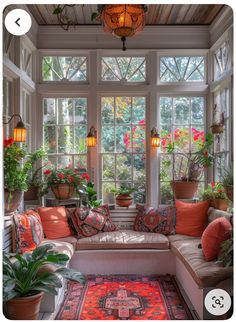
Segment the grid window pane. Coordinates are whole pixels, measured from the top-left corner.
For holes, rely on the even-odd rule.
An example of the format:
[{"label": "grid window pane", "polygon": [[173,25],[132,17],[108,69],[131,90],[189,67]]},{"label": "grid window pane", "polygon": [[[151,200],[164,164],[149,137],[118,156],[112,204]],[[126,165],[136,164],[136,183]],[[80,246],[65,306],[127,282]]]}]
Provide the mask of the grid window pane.
[{"label": "grid window pane", "polygon": [[[173,180],[180,180],[188,176],[188,158],[198,150],[201,143],[204,138],[204,122],[205,106],[203,97],[164,97],[160,97],[160,129],[161,145],[160,168],[160,202],[163,204],[169,203],[172,197],[172,191],[169,183]],[[174,149],[172,154],[169,149],[171,147],[174,142]],[[204,181],[204,176],[201,176],[200,180]]]},{"label": "grid window pane", "polygon": [[102,97],[101,102],[101,128],[102,176],[102,185],[103,201],[107,198],[109,187],[118,187],[122,184],[135,187],[139,190],[133,194],[135,202],[145,203],[146,185],[146,144],[146,126],[145,122],[146,106],[146,101],[145,97],[117,96],[119,97]]},{"label": "grid window pane", "polygon": [[87,98],[82,97],[80,98],[45,98],[43,101],[43,105],[44,115],[43,113],[44,130],[43,143],[45,151],[54,163],[55,167],[62,167],[70,165],[70,166],[81,169],[87,169],[87,148],[86,144],[87,128]]}]

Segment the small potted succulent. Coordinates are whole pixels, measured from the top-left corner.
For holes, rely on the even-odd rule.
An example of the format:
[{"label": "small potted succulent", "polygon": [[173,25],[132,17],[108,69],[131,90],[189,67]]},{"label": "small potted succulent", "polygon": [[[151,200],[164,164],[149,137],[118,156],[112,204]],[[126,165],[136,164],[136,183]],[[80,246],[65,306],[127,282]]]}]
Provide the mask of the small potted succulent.
[{"label": "small potted succulent", "polygon": [[116,204],[121,207],[128,207],[132,204],[133,200],[133,197],[130,195],[137,189],[124,185],[124,184],[117,188],[117,189],[115,188],[111,189],[111,193],[112,191],[116,196]]},{"label": "small potted succulent", "polygon": [[208,185],[207,189],[205,189],[202,193],[202,199],[205,200],[209,201],[209,205],[217,209],[221,210],[226,211],[228,207],[228,200],[223,187],[222,183],[218,182],[217,183],[213,182],[212,183]]}]

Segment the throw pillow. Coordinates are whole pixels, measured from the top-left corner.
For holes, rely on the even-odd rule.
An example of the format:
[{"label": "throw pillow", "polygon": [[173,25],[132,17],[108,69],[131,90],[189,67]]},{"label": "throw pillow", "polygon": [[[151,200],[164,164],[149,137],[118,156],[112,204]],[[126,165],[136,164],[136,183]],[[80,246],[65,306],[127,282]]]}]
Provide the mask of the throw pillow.
[{"label": "throw pillow", "polygon": [[43,227],[45,237],[48,239],[56,239],[66,237],[67,237],[74,234],[73,233],[68,223],[66,210],[64,206],[60,206],[56,207],[42,207],[38,208],[38,211],[40,215]]},{"label": "throw pillow", "polygon": [[13,216],[14,232],[15,236],[13,243],[15,242],[15,251],[18,253],[23,253],[33,251],[42,242],[43,236],[43,229],[39,214],[33,210],[28,210],[21,214],[14,214]]},{"label": "throw pillow", "polygon": [[81,208],[67,209],[68,216],[70,219],[70,221],[79,238],[88,237],[98,234],[100,232],[107,232],[116,231],[117,229],[116,225],[111,221],[110,214],[108,205],[104,205],[97,208],[91,209],[85,208]]},{"label": "throw pillow", "polygon": [[209,205],[207,201],[195,203],[188,203],[177,200],[175,201],[176,211],[176,234],[181,234],[190,236],[195,237],[201,237],[202,234],[207,224],[207,214]]},{"label": "throw pillow", "polygon": [[209,224],[205,230],[202,235],[201,243],[202,245],[202,250],[206,261],[210,261],[216,259],[221,249],[221,243],[226,240],[230,238],[230,232],[232,228],[231,224],[230,223],[226,218],[223,217],[221,218],[216,219]]},{"label": "throw pillow", "polygon": [[166,207],[155,209],[151,207],[147,208],[145,206],[141,205],[136,205],[136,208],[138,211],[134,224],[134,230],[136,231],[143,232],[147,232],[160,233],[165,235],[174,234],[175,211],[175,207]]}]

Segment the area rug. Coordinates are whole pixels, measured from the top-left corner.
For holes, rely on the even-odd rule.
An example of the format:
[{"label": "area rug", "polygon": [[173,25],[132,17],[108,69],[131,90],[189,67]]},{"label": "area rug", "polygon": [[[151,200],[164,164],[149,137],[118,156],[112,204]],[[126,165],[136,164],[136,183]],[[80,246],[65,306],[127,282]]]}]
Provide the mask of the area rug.
[{"label": "area rug", "polygon": [[56,318],[58,320],[181,320],[192,319],[190,312],[181,295],[173,276],[168,275],[164,276],[109,275],[108,276],[100,275],[93,276],[89,275],[86,282],[83,286],[76,282],[68,282],[68,288],[65,296],[64,301]]}]

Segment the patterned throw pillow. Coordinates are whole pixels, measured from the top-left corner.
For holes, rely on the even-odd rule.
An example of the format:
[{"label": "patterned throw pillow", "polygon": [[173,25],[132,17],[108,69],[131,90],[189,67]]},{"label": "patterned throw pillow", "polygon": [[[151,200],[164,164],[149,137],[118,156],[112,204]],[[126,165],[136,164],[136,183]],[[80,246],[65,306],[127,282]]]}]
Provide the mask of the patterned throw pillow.
[{"label": "patterned throw pillow", "polygon": [[16,252],[19,253],[23,253],[32,251],[42,242],[43,238],[43,230],[41,221],[40,217],[36,211],[32,210],[27,210],[27,211],[21,214],[14,214],[13,217],[13,221],[15,228],[15,242]]},{"label": "patterned throw pillow", "polygon": [[79,238],[88,237],[98,234],[100,232],[107,232],[116,231],[117,229],[116,225],[112,221],[110,217],[109,207],[106,204],[97,208],[92,209],[84,208],[68,208],[67,213],[69,220],[68,222],[72,225],[72,229],[76,232]]},{"label": "patterned throw pillow", "polygon": [[147,232],[160,233],[165,235],[174,234],[175,232],[175,208],[170,206],[161,208],[155,209],[151,207],[146,208],[145,206],[141,205],[136,205],[136,208],[138,211],[134,224],[134,230],[136,231],[143,232]]}]

